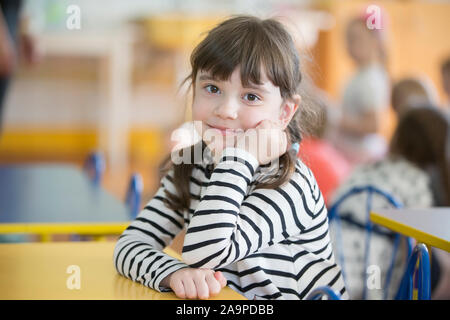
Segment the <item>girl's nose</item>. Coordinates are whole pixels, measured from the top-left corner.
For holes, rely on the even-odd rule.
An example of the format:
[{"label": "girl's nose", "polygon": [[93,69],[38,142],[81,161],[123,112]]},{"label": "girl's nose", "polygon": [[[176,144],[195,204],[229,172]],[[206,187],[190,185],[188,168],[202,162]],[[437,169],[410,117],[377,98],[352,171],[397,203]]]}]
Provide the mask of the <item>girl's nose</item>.
[{"label": "girl's nose", "polygon": [[231,119],[233,120],[237,118],[238,114],[238,108],[237,104],[230,99],[225,101],[217,106],[214,111],[214,115],[219,117],[223,119]]}]

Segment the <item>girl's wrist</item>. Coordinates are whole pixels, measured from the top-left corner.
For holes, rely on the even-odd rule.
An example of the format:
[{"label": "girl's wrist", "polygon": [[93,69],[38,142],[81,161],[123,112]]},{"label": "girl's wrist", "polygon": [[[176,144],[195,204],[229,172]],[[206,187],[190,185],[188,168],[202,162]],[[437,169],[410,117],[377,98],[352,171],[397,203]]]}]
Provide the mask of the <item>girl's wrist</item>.
[{"label": "girl's wrist", "polygon": [[160,289],[161,287],[164,288],[170,288],[170,283],[171,277],[173,273],[171,273],[162,280],[161,281],[159,285]]}]

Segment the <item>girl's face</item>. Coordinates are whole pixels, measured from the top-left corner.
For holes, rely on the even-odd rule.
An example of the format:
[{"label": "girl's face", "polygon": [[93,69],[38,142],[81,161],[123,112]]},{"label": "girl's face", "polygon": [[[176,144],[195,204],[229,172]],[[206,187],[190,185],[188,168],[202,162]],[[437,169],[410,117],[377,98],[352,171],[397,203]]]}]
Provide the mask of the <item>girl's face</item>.
[{"label": "girl's face", "polygon": [[300,96],[296,96],[289,101],[285,101],[281,96],[280,89],[269,80],[263,71],[261,78],[262,85],[250,84],[245,88],[241,82],[239,66],[231,73],[230,80],[224,81],[214,79],[209,73],[202,71],[198,72],[194,86],[194,97],[192,109],[193,113],[193,121],[202,121],[202,133],[215,128],[220,130],[222,134],[225,134],[225,129],[229,129],[226,133],[233,135],[233,131],[239,129],[245,131],[251,128],[255,128],[260,122],[267,119],[278,123],[282,131],[286,128],[300,102]]}]

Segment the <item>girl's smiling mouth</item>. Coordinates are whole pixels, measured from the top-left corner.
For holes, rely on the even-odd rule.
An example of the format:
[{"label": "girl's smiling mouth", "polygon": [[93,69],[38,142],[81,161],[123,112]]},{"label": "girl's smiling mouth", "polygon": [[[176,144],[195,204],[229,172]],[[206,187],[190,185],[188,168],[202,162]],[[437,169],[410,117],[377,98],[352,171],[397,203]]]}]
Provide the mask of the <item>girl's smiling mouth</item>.
[{"label": "girl's smiling mouth", "polygon": [[218,130],[220,131],[222,135],[226,135],[235,134],[239,131],[241,131],[241,129],[233,129],[222,126],[219,126],[206,124],[207,128],[207,130],[209,129],[213,129]]}]

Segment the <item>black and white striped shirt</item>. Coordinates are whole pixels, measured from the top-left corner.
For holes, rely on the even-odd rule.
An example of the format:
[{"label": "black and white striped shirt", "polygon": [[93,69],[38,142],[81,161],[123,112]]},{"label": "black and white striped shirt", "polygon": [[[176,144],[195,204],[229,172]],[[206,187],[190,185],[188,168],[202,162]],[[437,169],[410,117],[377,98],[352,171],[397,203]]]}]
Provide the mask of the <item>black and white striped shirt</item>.
[{"label": "black and white striped shirt", "polygon": [[[222,158],[210,173],[205,162],[195,165],[190,180],[191,203],[190,209],[183,212],[175,211],[166,207],[163,202],[165,189],[176,195],[171,171],[161,181],[161,186],[155,195],[120,237],[114,251],[114,263],[117,270],[122,275],[158,291],[166,291],[159,285],[162,279],[179,269],[187,267],[208,268],[222,271],[230,287],[250,299],[304,299],[315,287],[329,285],[344,298],[348,297],[341,274],[340,268],[336,265],[329,236],[327,212],[322,195],[312,173],[301,161],[297,160],[295,171],[289,182],[275,189],[257,189],[254,184],[264,175],[255,157],[246,151],[235,148],[226,148],[222,154]],[[182,262],[161,252],[184,227],[186,231],[182,255]]]}]

